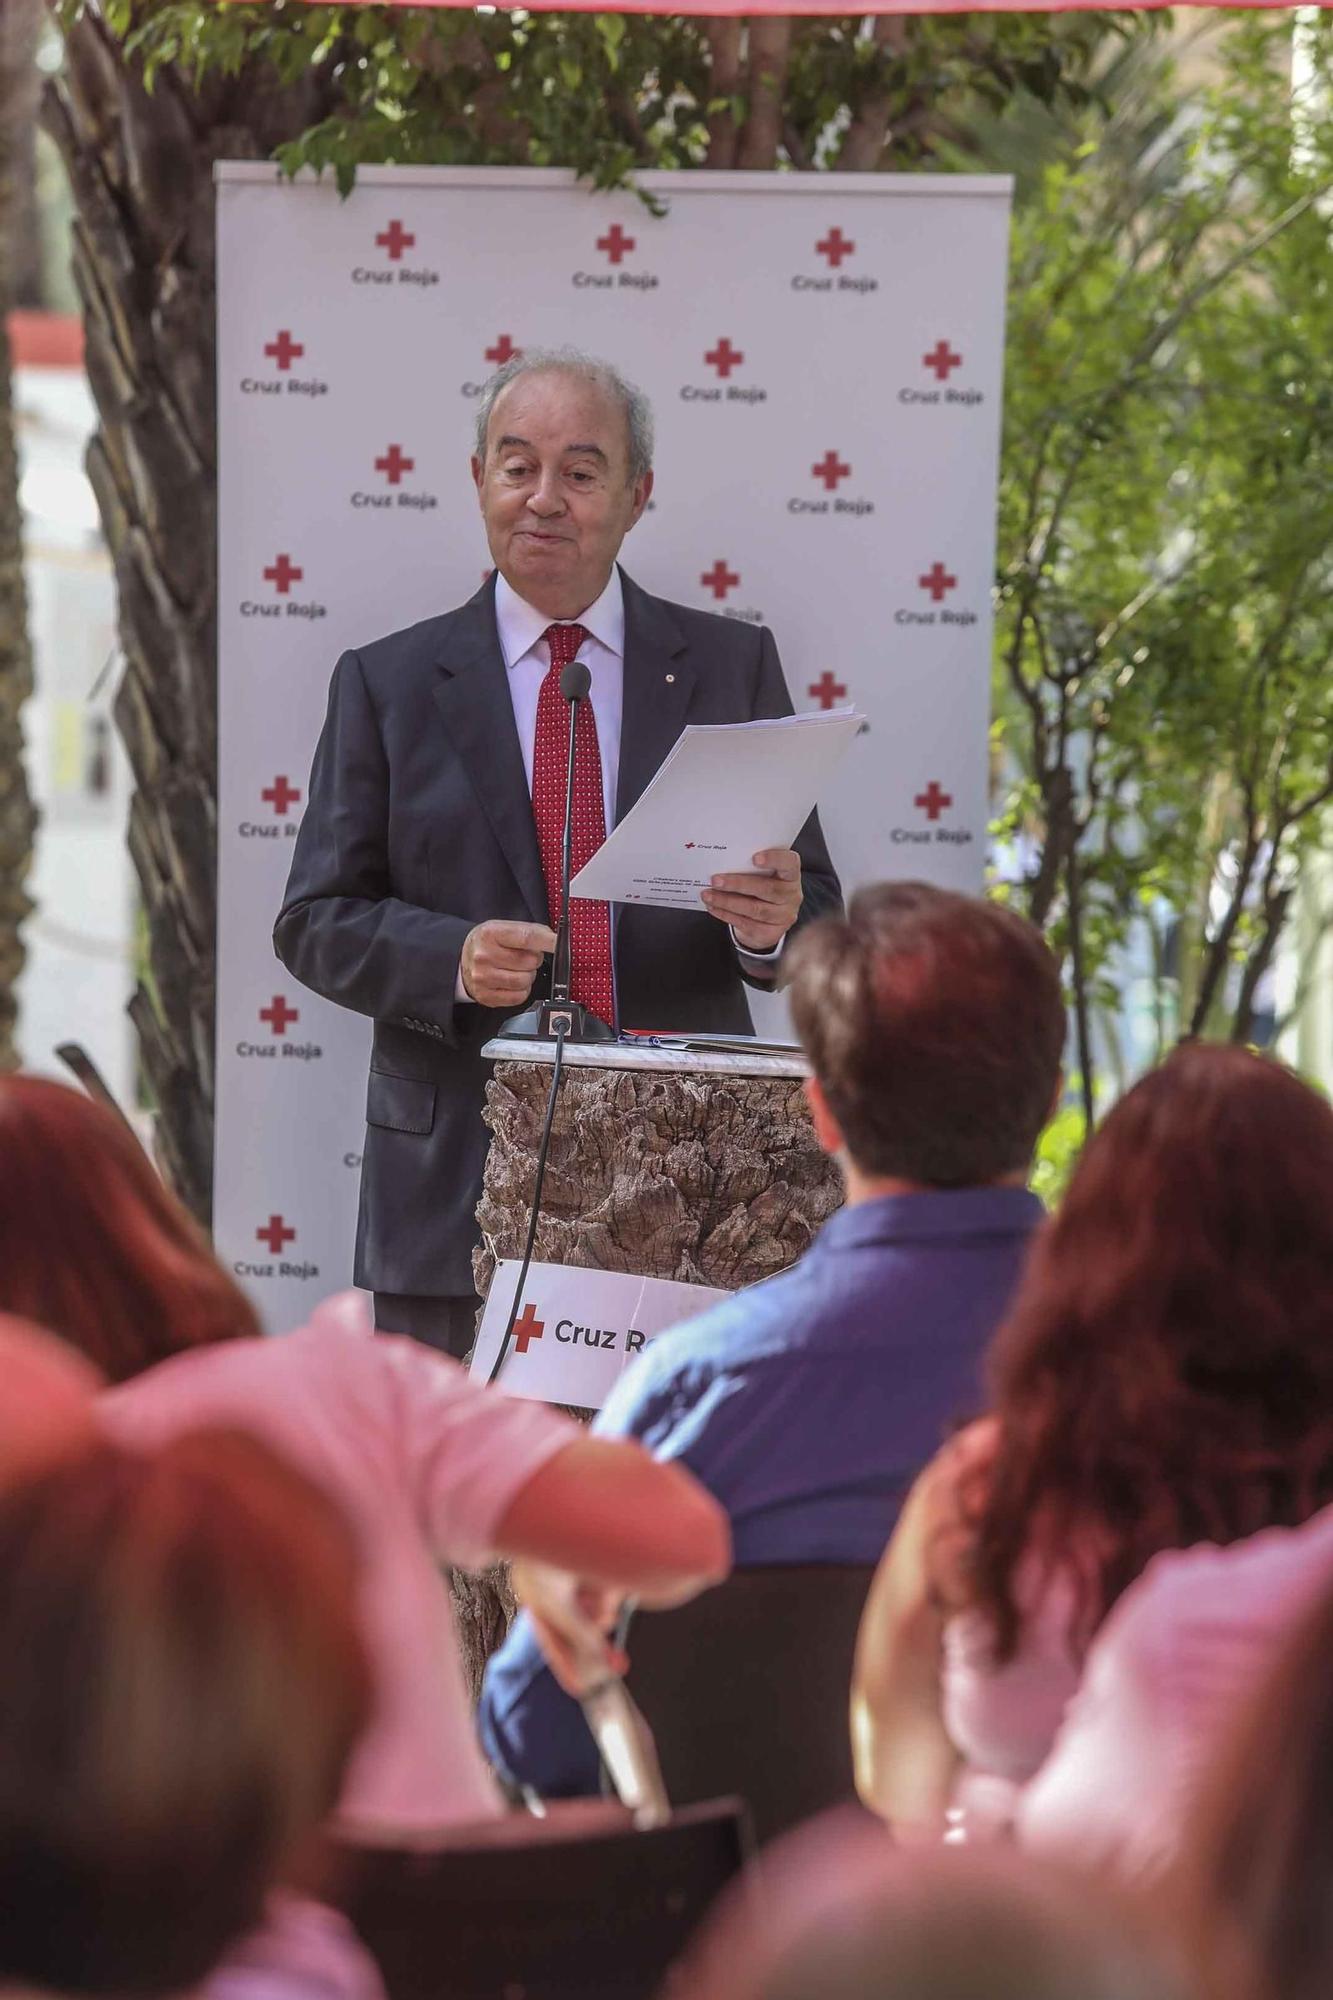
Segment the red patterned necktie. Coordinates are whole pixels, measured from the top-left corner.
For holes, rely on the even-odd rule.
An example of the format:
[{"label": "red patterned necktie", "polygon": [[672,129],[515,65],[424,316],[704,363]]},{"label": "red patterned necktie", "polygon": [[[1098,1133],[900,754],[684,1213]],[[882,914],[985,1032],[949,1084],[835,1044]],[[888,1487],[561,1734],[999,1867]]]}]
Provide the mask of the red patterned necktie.
[{"label": "red patterned necktie", "polygon": [[[588,632],[580,624],[552,624],[543,635],[550,647],[550,668],[539,691],[533,762],[533,805],[552,928],[558,926],[560,906],[561,855],[566,798],[569,706],[560,691],[560,672],[574,659]],[[615,1018],[610,915],[607,902],[570,898],[571,997],[611,1026]],[[602,769],[596,723],[590,698],[579,703],[576,731],[571,871],[575,876],[606,839]]]}]

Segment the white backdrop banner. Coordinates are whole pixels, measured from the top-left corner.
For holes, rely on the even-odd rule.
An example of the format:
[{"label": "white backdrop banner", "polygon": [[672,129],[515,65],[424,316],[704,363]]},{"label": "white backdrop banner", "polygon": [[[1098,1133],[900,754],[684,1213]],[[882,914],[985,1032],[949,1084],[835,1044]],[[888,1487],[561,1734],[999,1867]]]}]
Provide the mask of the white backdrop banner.
[{"label": "white backdrop banner", "polygon": [[518,348],[571,343],[616,362],[651,394],[659,421],[655,501],[625,548],[626,568],[651,592],[773,629],[797,709],[853,702],[870,719],[820,809],[844,884],[911,875],[970,890],[980,887],[986,822],[992,577],[1010,183],[962,176],[692,174],[644,176],[643,188],[669,205],[659,219],[632,195],[591,194],[562,171],[366,168],[351,196],[250,163],[219,167],[219,893],[215,1237],[272,1328],[296,1324],[318,1298],[350,1281],[369,1026],[299,987],[276,961],[271,942],[333,665],[340,651],[459,604],[475,593],[490,564],[468,468],[476,399],[489,372]]}]

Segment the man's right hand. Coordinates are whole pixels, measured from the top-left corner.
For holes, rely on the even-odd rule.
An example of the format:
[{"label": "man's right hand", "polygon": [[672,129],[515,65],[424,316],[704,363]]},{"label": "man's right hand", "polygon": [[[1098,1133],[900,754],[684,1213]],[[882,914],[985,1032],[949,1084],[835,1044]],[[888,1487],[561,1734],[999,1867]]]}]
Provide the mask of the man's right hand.
[{"label": "man's right hand", "polygon": [[527,999],[543,955],[555,950],[556,934],[550,927],[531,922],[489,920],[473,928],[464,940],[460,968],[463,985],[471,1001],[490,1007],[520,1005]]}]

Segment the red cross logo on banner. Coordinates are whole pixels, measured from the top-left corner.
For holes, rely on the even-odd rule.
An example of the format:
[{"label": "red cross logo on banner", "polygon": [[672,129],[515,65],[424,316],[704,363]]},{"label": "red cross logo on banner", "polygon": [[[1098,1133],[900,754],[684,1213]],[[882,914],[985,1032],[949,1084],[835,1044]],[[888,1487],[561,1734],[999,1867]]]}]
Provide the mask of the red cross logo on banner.
[{"label": "red cross logo on banner", "polygon": [[825,239],[816,243],[815,247],[816,253],[825,256],[831,268],[838,269],[843,258],[855,253],[856,246],[854,241],[843,237],[839,228],[834,225]]},{"label": "red cross logo on banner", "polygon": [[918,578],[919,587],[928,592],[937,605],[947,593],[957,587],[957,578],[946,570],[941,562],[936,560],[930,571]]},{"label": "red cross logo on banner", "polygon": [[534,1305],[528,1301],[514,1328],[514,1344],[517,1351],[525,1354],[531,1342],[542,1337],[545,1323],[536,1318]]},{"label": "red cross logo on banner", "polygon": [[385,248],[391,261],[397,262],[401,259],[404,249],[415,246],[416,239],[414,234],[406,230],[401,221],[395,219],[390,221],[385,231],[378,234],[375,239],[377,246]]},{"label": "red cross logo on banner", "polygon": [[597,239],[596,248],[604,252],[612,264],[618,266],[625,255],[636,248],[636,239],[626,234],[617,221],[610,228],[604,237]]},{"label": "red cross logo on banner", "polygon": [[257,1241],[267,1244],[271,1254],[278,1255],[287,1242],[295,1240],[296,1231],[284,1223],[284,1218],[279,1214],[272,1214],[267,1224],[257,1229],[255,1233]]},{"label": "red cross logo on banner", "polygon": [[401,481],[403,474],[415,470],[415,460],[404,455],[399,445],[395,443],[388,447],[384,456],[375,460],[375,469],[383,473],[391,486],[397,486]]},{"label": "red cross logo on banner", "polygon": [[831,448],[825,455],[824,459],[812,466],[811,470],[814,477],[823,481],[828,491],[833,492],[841,479],[850,476],[852,468],[848,464],[841,461]]},{"label": "red cross logo on banner", "polygon": [[723,559],[718,558],[711,570],[700,575],[701,585],[712,590],[717,600],[721,601],[732,587],[739,585],[741,579],[738,573],[730,571]]},{"label": "red cross logo on banner", "polygon": [[263,572],[264,579],[271,582],[279,595],[287,595],[293,583],[301,581],[304,574],[303,569],[293,564],[289,556],[283,552],[277,556],[272,566],[266,568]]},{"label": "red cross logo on banner", "polygon": [[301,791],[291,787],[286,775],[278,775],[270,786],[262,790],[260,795],[262,800],[272,805],[274,813],[278,816],[285,816],[289,807],[300,800],[302,796]]},{"label": "red cross logo on banner", "polygon": [[744,353],[733,348],[728,338],[724,336],[720,338],[715,348],[710,352],[705,353],[704,358],[706,364],[714,367],[723,380],[728,379],[731,370],[745,360]]},{"label": "red cross logo on banner", "polygon": [[498,368],[503,366],[510,360],[520,354],[521,350],[515,346],[509,333],[502,333],[497,338],[493,346],[485,350],[485,359]]},{"label": "red cross logo on banner", "polygon": [[275,359],[280,372],[288,372],[293,359],[303,356],[305,352],[304,346],[294,340],[289,331],[281,330],[273,341],[265,345],[264,352],[266,356]]},{"label": "red cross logo on banner", "polygon": [[819,681],[809,686],[807,692],[810,697],[817,700],[821,710],[829,710],[839,701],[847,696],[848,690],[846,686],[839,682],[830,670],[825,670]]},{"label": "red cross logo on banner", "polygon": [[284,996],[275,995],[270,1006],[259,1010],[259,1020],[270,1023],[272,1032],[275,1037],[285,1034],[288,1026],[300,1019],[299,1010],[289,1006]]},{"label": "red cross logo on banner", "polygon": [[937,780],[932,779],[924,791],[913,799],[914,806],[925,813],[928,819],[933,823],[938,820],[944,810],[952,806],[954,802],[952,796],[942,790]]},{"label": "red cross logo on banner", "polygon": [[951,349],[947,341],[940,339],[934,349],[922,357],[923,366],[934,371],[937,379],[942,382],[947,381],[952,369],[962,365],[964,357]]}]

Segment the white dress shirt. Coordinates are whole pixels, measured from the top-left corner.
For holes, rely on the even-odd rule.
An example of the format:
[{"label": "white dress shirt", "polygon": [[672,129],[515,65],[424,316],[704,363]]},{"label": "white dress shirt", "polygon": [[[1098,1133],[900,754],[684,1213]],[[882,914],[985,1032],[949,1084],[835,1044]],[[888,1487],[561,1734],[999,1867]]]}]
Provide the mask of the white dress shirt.
[{"label": "white dress shirt", "polygon": [[[545,634],[553,621],[582,624],[587,634],[574,657],[589,667],[591,681],[590,697],[597,729],[607,832],[615,825],[618,770],[623,713],[625,622],[623,589],[619,569],[614,565],[603,593],[574,621],[555,621],[520,597],[501,574],[496,576],[495,609],[498,638],[506,669],[517,731],[530,794],[532,789],[539,693],[550,668],[550,649]],[[766,952],[743,948],[731,933],[741,961],[759,972],[770,970],[782,951],[780,945]],[[460,967],[455,986],[455,1001],[469,1000]]]}]

